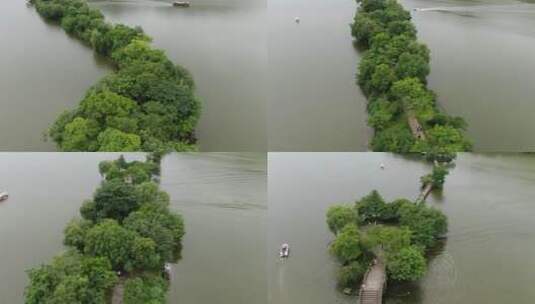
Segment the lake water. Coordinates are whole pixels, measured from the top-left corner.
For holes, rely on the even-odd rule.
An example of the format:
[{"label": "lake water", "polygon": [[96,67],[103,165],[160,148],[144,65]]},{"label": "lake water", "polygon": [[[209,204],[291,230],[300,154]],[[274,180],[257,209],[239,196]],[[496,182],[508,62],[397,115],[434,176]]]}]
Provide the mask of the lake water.
[{"label": "lake water", "polygon": [[438,93],[440,105],[446,113],[463,117],[469,123],[468,136],[474,143],[474,151],[535,151],[535,139],[533,132],[535,125],[532,115],[535,111],[534,93],[535,63],[533,52],[535,48],[535,4],[504,0],[465,1],[447,0],[401,0],[407,9],[418,8],[426,8],[431,10],[411,12],[417,27],[421,41],[427,44],[431,51],[431,73],[429,79],[430,86]]},{"label": "lake water", "polygon": [[[390,284],[385,299],[388,304],[504,303],[532,304],[535,292],[531,285],[535,278],[535,263],[532,258],[535,253],[535,224],[533,220],[535,216],[534,188],[535,178],[535,155],[487,155],[461,154],[447,180],[442,194],[431,194],[428,203],[444,211],[449,219],[449,231],[445,243],[433,253],[426,276],[418,282],[401,286]],[[336,271],[339,265],[328,252],[328,245],[334,238],[325,223],[325,215],[329,206],[346,202],[350,203],[376,189],[389,201],[398,198],[417,198],[419,191],[419,178],[431,169],[426,163],[390,154],[379,153],[293,154],[269,154],[268,180],[269,188],[268,256],[270,303],[292,304],[356,303],[356,297],[346,296],[336,289]],[[286,261],[279,261],[277,249],[282,242],[289,242],[293,255]],[[385,171],[378,168],[381,163],[386,165]]]},{"label": "lake water", "polygon": [[[142,26],[154,40],[154,46],[165,49],[172,60],[190,69],[197,83],[197,92],[203,101],[203,112],[197,130],[201,151],[367,151],[372,132],[367,126],[366,100],[355,83],[355,75],[360,53],[354,49],[349,29],[357,5],[351,0],[192,0],[192,7],[185,9],[173,8],[168,1],[132,0],[115,1],[91,1],[112,21]],[[447,113],[464,117],[469,124],[468,137],[473,139],[475,151],[526,151],[535,149],[535,120],[530,118],[535,109],[533,82],[535,78],[535,62],[532,55],[535,44],[535,4],[506,0],[463,1],[459,0],[402,0],[403,5],[411,11],[419,32],[419,39],[430,47],[432,56],[429,84],[438,94],[440,107]],[[0,19],[0,34],[7,41],[0,46],[0,91],[0,151],[50,151],[55,149],[53,142],[43,142],[43,133],[61,111],[74,107],[87,89],[109,71],[109,67],[78,41],[70,38],[58,26],[46,24],[23,0],[5,0],[0,5],[4,17]],[[296,16],[302,21],[298,24],[293,20]]]},{"label": "lake water", "polygon": [[[98,7],[110,21],[142,26],[148,35],[152,36],[156,47],[165,49],[173,61],[186,67],[191,71],[196,81],[197,91],[203,102],[203,111],[197,130],[201,151],[265,151],[267,146],[265,109],[267,80],[266,71],[267,62],[265,0],[194,0],[192,7],[185,10],[172,7],[169,1],[136,1],[106,1],[92,2],[93,6]],[[58,26],[46,24],[38,15],[33,7],[27,7],[24,0],[7,0],[1,2],[0,35],[7,41],[0,46],[0,91],[0,151],[47,151],[56,150],[53,142],[43,142],[43,133],[62,111],[76,106],[87,89],[110,71],[109,67],[95,56],[92,50],[77,40],[69,38]]]},{"label": "lake water", "polygon": [[[270,81],[268,121],[270,151],[367,151],[371,131],[366,125],[366,100],[355,83],[356,68],[359,56],[352,43],[349,25],[352,21],[357,6],[354,0],[268,0],[269,29],[269,75]],[[295,17],[301,18],[299,24],[294,21]]]},{"label": "lake water", "polygon": [[[225,304],[248,303],[267,304],[266,247],[266,223],[267,209],[266,186],[266,154],[204,154],[179,154],[165,156],[162,165],[161,187],[171,195],[171,208],[184,215],[186,234],[183,240],[182,260],[172,267],[172,280],[167,303],[220,303]],[[27,284],[26,270],[48,261],[62,250],[63,229],[71,218],[77,215],[83,200],[90,198],[101,180],[98,171],[98,163],[103,160],[117,158],[119,154],[87,153],[0,153],[0,171],[12,173],[0,175],[0,188],[10,192],[10,199],[0,204],[0,299],[1,303],[23,303],[23,290]],[[128,159],[143,158],[143,154],[128,154]]]},{"label": "lake water", "polygon": [[100,9],[109,20],[132,25],[140,25],[153,40],[155,46],[164,49],[173,61],[189,69],[192,73],[196,82],[198,96],[202,97],[203,109],[197,132],[201,151],[267,151],[266,122],[266,69],[267,65],[265,0],[191,0],[192,6],[187,9],[179,9],[171,6],[171,1],[141,1],[104,1],[92,2],[94,6]]}]

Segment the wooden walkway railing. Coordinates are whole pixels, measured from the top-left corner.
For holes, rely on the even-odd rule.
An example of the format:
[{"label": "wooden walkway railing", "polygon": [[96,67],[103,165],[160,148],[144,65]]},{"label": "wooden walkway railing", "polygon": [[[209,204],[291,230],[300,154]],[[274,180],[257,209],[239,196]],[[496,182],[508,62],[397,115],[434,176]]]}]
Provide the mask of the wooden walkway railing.
[{"label": "wooden walkway railing", "polygon": [[359,293],[358,304],[382,304],[382,297],[386,282],[386,271],[384,263],[378,260],[375,264],[370,267],[364,276],[360,289]]}]

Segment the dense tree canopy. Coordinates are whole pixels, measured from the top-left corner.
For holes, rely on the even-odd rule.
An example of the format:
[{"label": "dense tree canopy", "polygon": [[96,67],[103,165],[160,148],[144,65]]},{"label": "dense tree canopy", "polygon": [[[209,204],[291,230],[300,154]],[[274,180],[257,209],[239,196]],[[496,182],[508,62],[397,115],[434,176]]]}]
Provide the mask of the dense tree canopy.
[{"label": "dense tree canopy", "polygon": [[352,223],[358,223],[358,217],[357,213],[355,209],[348,206],[333,206],[328,209],[327,214],[327,223],[331,231],[336,234],[346,225]]},{"label": "dense tree canopy", "polygon": [[27,272],[30,280],[30,282],[25,291],[25,304],[41,304],[45,303],[58,304],[70,303],[91,304],[108,304],[106,295],[107,291],[117,282],[117,277],[108,259],[101,257],[91,257],[82,255],[74,250],[72,250],[54,258],[51,264],[47,265],[42,265]]},{"label": "dense tree canopy", "polygon": [[49,134],[62,151],[190,151],[196,149],[194,132],[200,113],[200,102],[194,94],[194,82],[189,72],[182,67],[174,65],[161,50],[153,49],[150,44],[150,39],[139,27],[133,28],[119,24],[113,25],[106,22],[100,11],[89,7],[85,0],[32,0],[39,14],[45,19],[56,22],[69,34],[80,39],[92,47],[99,54],[108,57],[117,69],[88,90],[77,109],[63,113],[50,128]]},{"label": "dense tree canopy", "polygon": [[387,270],[390,277],[395,280],[402,281],[413,281],[422,277],[425,273],[427,268],[425,259],[420,250],[412,246],[401,248],[399,251],[391,253],[387,258]]},{"label": "dense tree canopy", "polygon": [[[447,230],[447,219],[443,213],[422,203],[417,203],[404,199],[399,199],[387,203],[377,191],[372,191],[371,193],[363,197],[355,203],[354,211],[345,206],[331,206],[327,213],[327,223],[332,232],[336,234],[336,239],[330,244],[330,251],[342,264],[338,274],[338,283],[343,288],[353,288],[359,284],[373,257],[382,261],[386,266],[389,279],[399,281],[412,281],[421,278],[427,269],[424,254]],[[356,223],[361,223],[362,227],[358,227]],[[442,176],[442,172],[436,174]]]},{"label": "dense tree canopy", "polygon": [[360,236],[358,228],[355,224],[347,224],[339,233],[337,237],[330,247],[331,253],[335,255],[344,265],[350,262],[355,261],[360,257],[362,253],[360,241]]},{"label": "dense tree canopy", "polygon": [[[395,0],[358,0],[360,5],[351,28],[352,35],[366,50],[359,64],[358,83],[362,90],[369,100],[368,110],[370,115],[368,122],[376,131],[370,147],[375,151],[385,151],[402,153],[415,152],[423,152],[430,159],[452,160],[452,152],[469,151],[471,146],[462,133],[466,126],[462,119],[445,115],[437,109],[435,93],[426,88],[426,78],[430,71],[429,63],[430,59],[429,50],[426,46],[417,42],[416,30],[410,19],[410,14]],[[418,119],[426,134],[426,139],[416,139],[412,134],[408,124],[408,116],[413,116]]]},{"label": "dense tree canopy", "polygon": [[149,156],[146,162],[136,161],[128,162],[122,157],[114,161],[100,162],[99,169],[105,179],[95,193],[92,200],[85,202],[80,211],[83,219],[73,219],[65,229],[64,244],[70,249],[67,253],[54,259],[52,263],[29,271],[30,283],[25,292],[27,304],[55,303],[106,304],[111,289],[118,281],[116,270],[121,274],[128,274],[125,285],[124,302],[133,304],[142,303],[163,304],[168,286],[164,272],[164,263],[169,262],[176,262],[180,255],[181,241],[184,234],[184,224],[181,216],[169,210],[169,196],[159,189],[155,176],[159,171],[159,165],[152,161],[161,157],[157,156]]}]

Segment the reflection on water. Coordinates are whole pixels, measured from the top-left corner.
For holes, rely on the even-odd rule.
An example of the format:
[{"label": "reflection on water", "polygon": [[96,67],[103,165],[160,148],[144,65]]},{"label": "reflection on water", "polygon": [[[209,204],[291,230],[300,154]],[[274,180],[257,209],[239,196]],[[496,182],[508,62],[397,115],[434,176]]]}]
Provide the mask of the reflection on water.
[{"label": "reflection on water", "polygon": [[[496,303],[532,303],[535,293],[530,284],[535,280],[535,263],[531,257],[535,254],[535,240],[534,229],[535,205],[533,201],[535,194],[535,157],[530,155],[505,155],[493,154],[486,155],[460,154],[457,164],[448,177],[441,197],[429,196],[428,203],[444,211],[449,219],[449,231],[446,240],[430,253],[429,269],[425,277],[418,282],[407,284],[390,284],[385,299],[387,304]],[[383,153],[286,154],[269,154],[269,209],[268,248],[275,249],[286,240],[295,250],[284,269],[284,285],[279,285],[281,267],[276,267],[278,258],[274,249],[268,256],[270,291],[273,303],[291,304],[355,303],[357,298],[345,296],[336,290],[336,274],[337,264],[328,253],[328,245],[333,238],[325,223],[325,212],[329,206],[345,202],[351,202],[377,188],[389,200],[402,197],[414,198],[418,195],[419,178],[430,170],[429,165],[412,159]],[[381,163],[386,165],[385,171],[378,168]]]},{"label": "reflection on water", "polygon": [[[186,232],[183,242],[182,259],[172,267],[172,280],[168,304],[199,303],[217,303],[228,304],[245,303],[266,304],[266,240],[265,221],[267,205],[266,190],[266,154],[203,154],[173,154],[165,157],[162,166],[161,186],[171,197],[171,207],[184,216]],[[117,158],[119,154],[105,153],[38,153],[16,154],[0,153],[0,171],[12,173],[0,175],[0,189],[9,191],[10,199],[0,204],[0,303],[23,303],[23,289],[27,285],[26,270],[48,261],[62,250],[63,229],[71,218],[78,215],[78,210],[84,199],[90,198],[101,179],[98,173],[98,164],[101,160]],[[143,154],[128,154],[126,159],[143,158]]]}]

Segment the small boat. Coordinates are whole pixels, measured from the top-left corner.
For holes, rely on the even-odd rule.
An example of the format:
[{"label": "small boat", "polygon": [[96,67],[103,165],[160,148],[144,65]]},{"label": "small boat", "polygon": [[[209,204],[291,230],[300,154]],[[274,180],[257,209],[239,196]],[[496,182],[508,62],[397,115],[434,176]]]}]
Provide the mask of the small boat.
[{"label": "small boat", "polygon": [[281,247],[280,252],[280,256],[281,258],[285,258],[289,257],[289,245],[286,243],[284,243]]},{"label": "small boat", "polygon": [[3,201],[8,199],[9,195],[7,192],[0,192],[0,201]]},{"label": "small boat", "polygon": [[296,23],[300,23],[300,18],[299,17],[295,17],[295,19],[294,19]]},{"label": "small boat", "polygon": [[382,162],[380,165],[380,169],[384,169],[385,167],[385,166]]},{"label": "small boat", "polygon": [[184,1],[175,1],[174,3],[173,1],[173,6],[178,7],[190,7],[190,2]]}]

